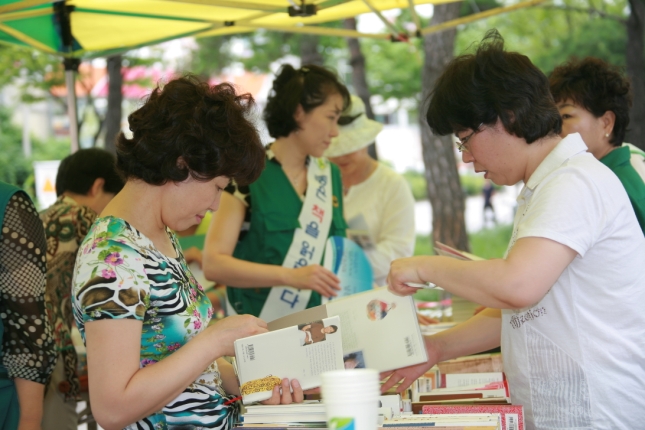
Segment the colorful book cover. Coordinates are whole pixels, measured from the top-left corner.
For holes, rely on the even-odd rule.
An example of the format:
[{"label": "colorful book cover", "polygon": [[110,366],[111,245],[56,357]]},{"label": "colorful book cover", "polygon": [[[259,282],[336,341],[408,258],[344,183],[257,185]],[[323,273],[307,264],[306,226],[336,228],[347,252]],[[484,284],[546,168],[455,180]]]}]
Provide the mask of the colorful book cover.
[{"label": "colorful book cover", "polygon": [[[372,269],[363,249],[352,240],[338,236],[332,236],[327,240],[324,259],[323,266],[338,276],[340,280],[341,290],[333,300],[372,289],[374,281]],[[323,304],[333,299],[323,298]]]}]

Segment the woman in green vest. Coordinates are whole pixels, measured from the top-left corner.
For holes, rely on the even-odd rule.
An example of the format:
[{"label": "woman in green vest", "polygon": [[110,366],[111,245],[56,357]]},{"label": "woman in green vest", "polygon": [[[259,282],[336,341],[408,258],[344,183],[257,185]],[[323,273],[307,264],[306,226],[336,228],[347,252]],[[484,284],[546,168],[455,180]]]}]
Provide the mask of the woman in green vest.
[{"label": "woman in green vest", "polygon": [[621,182],[628,195],[641,229],[645,232],[645,184],[642,178],[632,165],[630,147],[623,144],[626,131],[629,124],[629,112],[632,102],[632,97],[629,80],[622,74],[619,68],[613,66],[598,58],[588,57],[581,60],[572,60],[555,68],[549,78],[551,90],[563,120],[562,137],[572,133],[579,133],[587,146],[590,153],[614,172]]},{"label": "woman in green vest", "polygon": [[346,223],[343,218],[342,185],[338,168],[322,157],[334,137],[338,135],[338,118],[350,101],[348,91],[335,74],[325,68],[309,65],[296,69],[289,65],[283,65],[275,80],[263,115],[269,132],[275,140],[266,147],[266,167],[258,180],[245,188],[232,183],[222,197],[219,209],[214,215],[206,240],[204,256],[204,271],[207,278],[227,286],[228,312],[252,314],[268,321],[321,303],[321,296],[333,297],[340,288],[338,278],[320,265],[326,240],[330,235],[345,236]]},{"label": "woman in green vest", "polygon": [[0,181],[0,225],[2,225],[0,247],[0,430],[40,429],[43,411],[45,385],[54,368],[56,357],[51,327],[45,313],[46,245],[43,225],[33,204],[25,193],[12,185]]}]

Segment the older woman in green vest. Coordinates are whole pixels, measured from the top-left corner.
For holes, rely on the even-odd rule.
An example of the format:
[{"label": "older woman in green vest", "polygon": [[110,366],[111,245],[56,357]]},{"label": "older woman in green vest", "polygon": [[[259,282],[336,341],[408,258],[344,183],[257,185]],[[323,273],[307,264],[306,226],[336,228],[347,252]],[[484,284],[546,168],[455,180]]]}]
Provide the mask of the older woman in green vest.
[{"label": "older woman in green vest", "polygon": [[2,228],[0,244],[0,430],[40,429],[43,411],[45,385],[51,374],[56,361],[56,353],[52,336],[51,326],[45,312],[46,243],[43,225],[33,204],[25,193],[12,185],[0,181],[0,224]]},{"label": "older woman in green vest", "polygon": [[628,195],[641,229],[645,233],[645,183],[633,165],[632,154],[629,144],[622,144],[630,121],[629,112],[632,102],[632,95],[629,80],[622,74],[620,69],[594,57],[588,57],[581,60],[572,60],[555,68],[550,77],[550,88],[563,120],[562,137],[572,133],[579,133],[591,154],[614,172],[621,182]]},{"label": "older woman in green vest", "polygon": [[343,217],[342,185],[338,168],[322,157],[334,137],[338,135],[338,118],[349,103],[349,93],[333,72],[311,64],[297,69],[285,64],[277,75],[263,115],[269,132],[275,140],[266,147],[266,167],[259,179],[246,188],[232,184],[223,196],[207,235],[204,256],[204,271],[207,278],[227,286],[228,312],[253,314],[268,321],[321,303],[321,296],[333,297],[340,288],[338,277],[320,265],[327,237],[335,235],[345,236],[346,224]]}]

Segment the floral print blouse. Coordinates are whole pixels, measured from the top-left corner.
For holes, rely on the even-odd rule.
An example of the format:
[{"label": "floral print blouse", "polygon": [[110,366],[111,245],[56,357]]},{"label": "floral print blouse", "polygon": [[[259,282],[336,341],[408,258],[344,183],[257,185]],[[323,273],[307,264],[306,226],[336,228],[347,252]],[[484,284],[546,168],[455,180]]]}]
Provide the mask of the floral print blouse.
[{"label": "floral print blouse", "polygon": [[[170,355],[207,327],[213,311],[210,301],[189,270],[175,235],[167,230],[178,258],[170,258],[158,251],[150,240],[123,219],[112,217],[98,218],[82,243],[78,254],[73,282],[73,312],[81,334],[85,342],[85,324],[104,319],[135,319],[143,322],[141,338],[140,367],[150,366]],[[214,361],[181,395],[156,413],[130,425],[126,429],[167,429],[192,428],[225,429],[231,426],[232,407],[221,386],[221,379],[217,365]]]},{"label": "floral print blouse", "polygon": [[71,333],[74,322],[71,301],[71,285],[78,248],[88,232],[97,215],[91,208],[79,204],[68,196],[59,196],[53,205],[41,213],[40,217],[43,222],[47,243],[47,282],[45,292],[45,300],[47,312],[53,329],[54,338],[59,357],[63,362],[65,377],[69,389],[64,393],[66,399],[80,400],[80,383],[77,373],[78,361]]}]

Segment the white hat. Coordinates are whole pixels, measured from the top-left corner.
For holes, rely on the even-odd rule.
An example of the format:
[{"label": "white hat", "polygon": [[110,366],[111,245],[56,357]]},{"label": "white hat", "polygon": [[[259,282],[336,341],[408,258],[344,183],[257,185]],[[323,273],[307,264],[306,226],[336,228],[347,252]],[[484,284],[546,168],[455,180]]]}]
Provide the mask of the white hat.
[{"label": "white hat", "polygon": [[376,121],[370,119],[366,116],[364,102],[357,96],[351,94],[351,103],[349,109],[343,112],[341,116],[350,117],[356,117],[352,122],[344,126],[339,126],[339,135],[332,139],[330,147],[326,151],[324,157],[336,157],[348,154],[359,150],[371,144],[382,129],[383,125]]}]

